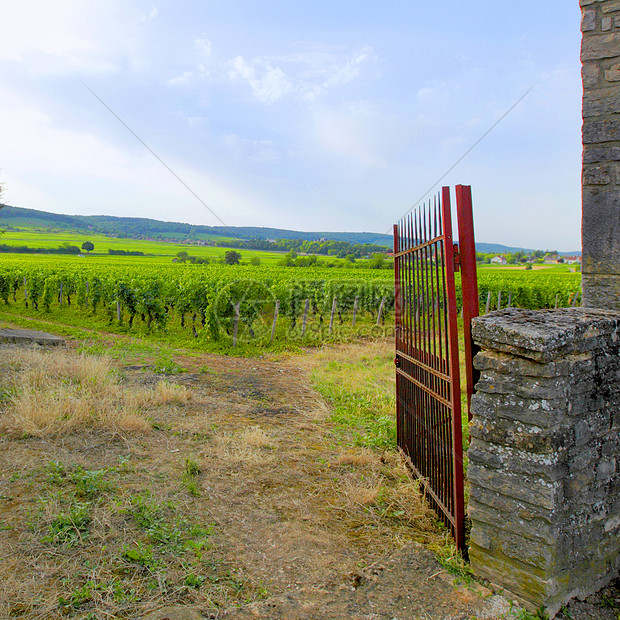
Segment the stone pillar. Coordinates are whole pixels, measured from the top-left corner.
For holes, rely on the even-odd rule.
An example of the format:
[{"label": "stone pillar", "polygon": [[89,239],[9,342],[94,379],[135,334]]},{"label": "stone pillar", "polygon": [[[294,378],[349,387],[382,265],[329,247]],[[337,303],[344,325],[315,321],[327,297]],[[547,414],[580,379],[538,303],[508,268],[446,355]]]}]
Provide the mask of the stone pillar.
[{"label": "stone pillar", "polygon": [[579,0],[582,11],[582,30],[583,34],[581,57],[583,65],[583,143],[582,234],[583,306],[620,310],[620,2],[616,0]]},{"label": "stone pillar", "polygon": [[503,310],[473,320],[473,338],[482,349],[474,361],[481,374],[472,402],[468,475],[470,484],[469,514],[472,521],[470,556],[474,573],[492,582],[534,611],[543,605],[552,618],[569,599],[592,594],[618,575],[620,551],[620,313],[596,309],[574,308],[547,311]]}]

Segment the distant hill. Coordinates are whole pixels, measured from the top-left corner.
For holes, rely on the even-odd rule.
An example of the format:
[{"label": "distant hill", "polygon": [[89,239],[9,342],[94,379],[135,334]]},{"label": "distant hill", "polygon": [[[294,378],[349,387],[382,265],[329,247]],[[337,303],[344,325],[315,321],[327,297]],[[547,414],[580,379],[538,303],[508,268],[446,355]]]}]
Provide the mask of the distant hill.
[{"label": "distant hill", "polygon": [[[260,239],[281,239],[315,241],[321,239],[339,241],[346,241],[352,244],[370,244],[383,245],[388,248],[392,247],[393,239],[391,235],[367,232],[307,232],[284,229],[260,227],[240,227],[206,226],[133,217],[65,215],[7,205],[0,212],[0,221],[13,228],[26,227],[52,228],[83,233],[92,232],[122,238],[184,239],[221,237],[227,239],[237,238],[241,240]],[[479,252],[501,254],[520,250],[529,253],[532,249],[479,242],[476,247]],[[581,255],[580,251],[560,253],[567,255]]]},{"label": "distant hill", "polygon": [[306,232],[283,229],[259,227],[232,227],[193,225],[184,223],[163,221],[145,218],[102,216],[61,215],[42,211],[11,206],[6,206],[0,213],[0,220],[13,227],[26,226],[44,227],[83,232],[91,232],[129,238],[150,237],[188,237],[204,235],[226,238],[238,238],[242,240],[257,239],[285,239],[314,241],[321,239],[344,241],[354,244],[374,243],[391,247],[392,239],[390,235],[366,232]]}]

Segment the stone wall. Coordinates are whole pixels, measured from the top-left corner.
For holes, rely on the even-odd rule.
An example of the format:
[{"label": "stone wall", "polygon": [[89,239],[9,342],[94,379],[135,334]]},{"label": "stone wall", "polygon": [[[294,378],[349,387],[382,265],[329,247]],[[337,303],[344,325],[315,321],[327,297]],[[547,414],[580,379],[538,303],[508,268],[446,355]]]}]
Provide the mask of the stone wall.
[{"label": "stone wall", "polygon": [[503,310],[473,320],[473,337],[481,349],[474,362],[481,374],[473,399],[468,475],[470,483],[469,515],[472,521],[470,556],[475,574],[485,578],[534,610],[543,604],[552,616],[571,598],[589,596],[617,575],[620,564],[620,313],[582,308],[543,311]]},{"label": "stone wall", "polygon": [[588,306],[620,310],[620,0],[581,0],[582,14],[582,52],[584,97],[583,102],[583,207],[582,230],[583,254],[583,304]]}]

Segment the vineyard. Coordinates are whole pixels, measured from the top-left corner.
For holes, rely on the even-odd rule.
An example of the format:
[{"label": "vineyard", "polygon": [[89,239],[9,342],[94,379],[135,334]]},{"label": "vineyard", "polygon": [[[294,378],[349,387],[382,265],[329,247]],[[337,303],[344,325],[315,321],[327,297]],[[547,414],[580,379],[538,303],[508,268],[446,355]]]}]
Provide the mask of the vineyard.
[{"label": "vineyard", "polygon": [[[5,317],[20,316],[50,320],[67,325],[84,325],[124,333],[171,335],[201,344],[214,343],[225,346],[243,341],[261,345],[299,340],[308,342],[384,333],[392,324],[394,304],[393,273],[389,270],[282,267],[278,266],[240,266],[142,263],[116,265],[87,259],[50,259],[43,261],[27,257],[6,257],[0,270],[0,293]],[[520,271],[481,272],[479,276],[480,312],[501,307],[550,308],[574,304],[580,288],[580,273]],[[437,303],[430,299],[421,304]]]}]

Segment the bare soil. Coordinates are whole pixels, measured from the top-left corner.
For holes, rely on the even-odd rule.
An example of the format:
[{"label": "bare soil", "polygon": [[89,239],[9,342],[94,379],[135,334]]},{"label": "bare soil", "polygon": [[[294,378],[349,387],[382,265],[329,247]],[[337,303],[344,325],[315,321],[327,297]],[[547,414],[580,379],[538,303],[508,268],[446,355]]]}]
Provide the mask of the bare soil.
[{"label": "bare soil", "polygon": [[[163,380],[187,387],[191,395],[186,402],[169,403],[149,410],[150,432],[84,429],[62,435],[35,437],[0,434],[0,618],[150,618],[173,618],[386,620],[516,618],[506,600],[474,582],[459,583],[422,543],[439,542],[445,535],[415,496],[415,488],[395,453],[382,454],[339,444],[328,419],[329,407],[310,386],[305,363],[294,357],[246,359],[208,355],[176,359],[188,372],[164,376],[147,364],[119,368],[126,386],[152,386]],[[40,507],[51,510],[49,495],[67,490],[50,483],[50,465],[53,461],[69,471],[104,471],[109,487],[94,504],[92,522],[76,540],[63,544],[45,539]],[[191,560],[155,541],[151,532],[136,527],[135,497],[147,497],[167,514],[182,515],[175,523],[192,523],[209,529],[209,544]],[[127,556],[126,548],[143,549],[148,545],[160,563],[151,565]],[[399,497],[418,502],[415,512],[393,509]],[[377,494],[393,499],[377,502]],[[197,465],[188,475],[188,463]]]}]

